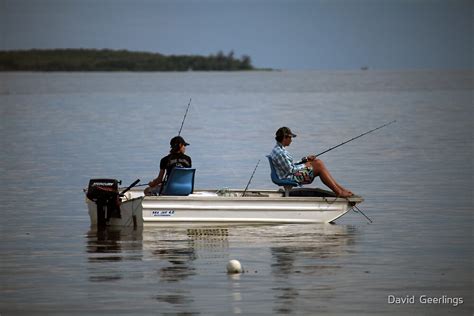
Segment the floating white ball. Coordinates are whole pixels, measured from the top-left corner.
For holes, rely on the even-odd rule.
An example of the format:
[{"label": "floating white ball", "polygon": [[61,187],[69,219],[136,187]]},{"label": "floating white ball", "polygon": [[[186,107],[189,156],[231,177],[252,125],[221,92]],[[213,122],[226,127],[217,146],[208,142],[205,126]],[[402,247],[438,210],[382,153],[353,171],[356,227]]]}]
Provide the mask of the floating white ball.
[{"label": "floating white ball", "polygon": [[227,272],[230,274],[242,273],[242,268],[241,263],[237,260],[230,260],[227,265]]}]

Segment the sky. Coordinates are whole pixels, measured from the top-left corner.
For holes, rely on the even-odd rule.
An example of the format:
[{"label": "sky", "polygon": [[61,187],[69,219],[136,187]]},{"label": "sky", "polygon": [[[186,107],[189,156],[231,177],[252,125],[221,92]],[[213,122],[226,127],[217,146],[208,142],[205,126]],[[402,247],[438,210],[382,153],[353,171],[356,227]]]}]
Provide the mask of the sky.
[{"label": "sky", "polygon": [[358,69],[364,66],[374,69],[473,69],[473,37],[474,1],[470,0],[0,0],[0,50],[71,48],[120,49],[161,53],[167,55],[210,55],[222,51],[226,54],[234,50],[234,57],[250,56],[254,67],[265,68],[298,70],[309,69],[335,70]]}]

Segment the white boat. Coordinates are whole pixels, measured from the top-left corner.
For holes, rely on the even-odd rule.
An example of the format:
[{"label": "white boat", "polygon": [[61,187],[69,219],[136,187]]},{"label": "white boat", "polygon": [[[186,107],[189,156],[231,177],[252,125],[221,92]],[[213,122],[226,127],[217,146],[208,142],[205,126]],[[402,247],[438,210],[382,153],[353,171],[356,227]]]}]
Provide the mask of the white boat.
[{"label": "white boat", "polygon": [[360,196],[354,196],[347,198],[336,197],[332,192],[320,189],[291,189],[298,185],[295,181],[278,179],[270,161],[272,181],[276,184],[282,186],[285,190],[237,190],[233,189],[209,190],[194,190],[194,181],[195,169],[189,168],[174,168],[171,172],[169,177],[159,196],[144,196],[143,190],[132,187],[140,181],[138,180],[119,193],[118,181],[114,179],[91,179],[85,194],[92,226],[142,226],[146,224],[206,223],[257,224],[314,223],[330,223],[341,217],[363,200]]},{"label": "white boat", "polygon": [[[363,201],[362,197],[356,196],[348,198],[336,198],[332,192],[319,189],[295,189],[290,192],[290,196],[285,196],[285,192],[281,190],[255,190],[247,191],[243,197],[243,190],[197,190],[186,196],[144,196],[142,190],[132,189],[120,197],[119,213],[115,215],[110,215],[106,205],[103,214],[106,226],[142,226],[146,224],[208,223],[257,224],[312,223],[330,223],[341,217],[349,211],[358,203]],[[93,200],[86,198],[92,226],[100,224],[98,219],[99,207]]]}]

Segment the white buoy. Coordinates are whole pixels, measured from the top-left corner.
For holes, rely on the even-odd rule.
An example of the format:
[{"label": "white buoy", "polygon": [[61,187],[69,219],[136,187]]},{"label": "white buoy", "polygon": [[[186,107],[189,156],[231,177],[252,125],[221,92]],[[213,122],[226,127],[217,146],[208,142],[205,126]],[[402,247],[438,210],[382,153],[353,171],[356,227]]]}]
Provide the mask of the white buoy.
[{"label": "white buoy", "polygon": [[227,265],[227,271],[229,274],[233,274],[242,273],[242,268],[241,263],[237,260],[230,260]]}]

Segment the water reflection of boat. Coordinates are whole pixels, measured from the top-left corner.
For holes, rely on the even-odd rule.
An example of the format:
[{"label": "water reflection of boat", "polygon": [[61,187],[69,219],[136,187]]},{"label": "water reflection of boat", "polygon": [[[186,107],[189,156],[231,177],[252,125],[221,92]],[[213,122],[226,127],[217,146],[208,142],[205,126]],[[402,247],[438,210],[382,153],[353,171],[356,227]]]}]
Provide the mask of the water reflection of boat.
[{"label": "water reflection of boat", "polygon": [[[271,290],[262,294],[275,302],[275,312],[294,310],[299,298],[304,295],[293,278],[327,277],[341,269],[334,259],[348,252],[348,247],[355,242],[356,231],[351,226],[319,224],[299,225],[292,225],[208,226],[181,226],[177,227],[147,226],[140,229],[120,229],[90,230],[87,236],[88,268],[90,282],[132,282],[139,285],[159,303],[158,307],[162,312],[185,313],[195,311],[197,304],[203,313],[213,314],[211,310],[202,309],[202,303],[217,295],[223,295],[229,301],[222,303],[237,311],[245,311],[246,293],[242,291],[241,283],[253,280],[265,280],[282,286],[267,287]],[[237,276],[226,276],[226,265],[229,259],[240,259],[244,267],[245,273]],[[216,286],[209,287],[210,280]]]},{"label": "water reflection of boat", "polygon": [[86,236],[87,243],[86,250],[89,255],[88,259],[90,271],[90,280],[94,282],[100,282],[115,281],[123,278],[123,272],[119,269],[115,269],[112,263],[116,263],[126,261],[138,261],[142,260],[142,240],[143,236],[141,228],[136,229],[124,227],[119,229],[110,227],[106,229],[93,229],[89,230]]},{"label": "water reflection of boat", "polygon": [[277,284],[283,284],[272,289],[274,304],[273,308],[274,314],[298,314],[301,301],[314,300],[314,293],[331,293],[334,288],[330,283],[315,284],[313,288],[315,292],[311,292],[310,288],[301,289],[300,278],[320,280],[330,279],[332,275],[337,275],[341,267],[338,263],[338,258],[348,252],[349,246],[355,243],[355,237],[357,233],[354,227],[334,225],[312,225],[312,231],[306,230],[296,230],[294,226],[287,231],[287,235],[278,242],[274,243],[270,248],[271,258],[271,274]]}]

